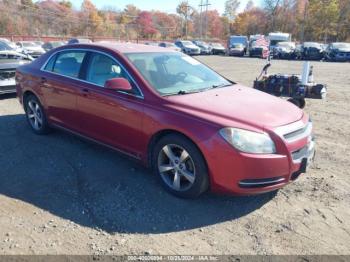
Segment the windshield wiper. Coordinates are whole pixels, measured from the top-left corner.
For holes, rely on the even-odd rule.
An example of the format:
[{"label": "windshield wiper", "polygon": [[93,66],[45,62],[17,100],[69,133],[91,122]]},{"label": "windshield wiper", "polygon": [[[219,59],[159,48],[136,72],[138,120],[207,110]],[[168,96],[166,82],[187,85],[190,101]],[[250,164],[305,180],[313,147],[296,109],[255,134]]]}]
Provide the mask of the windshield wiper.
[{"label": "windshield wiper", "polygon": [[184,95],[188,94],[204,92],[211,89],[219,88],[233,85],[230,83],[226,84],[225,82],[224,84],[214,85],[211,86],[207,88],[191,90],[187,91],[183,90],[180,90],[177,92],[165,94],[164,96],[180,95]]},{"label": "windshield wiper", "polygon": [[213,85],[209,88],[218,88],[230,86],[233,84],[229,83],[227,84],[225,83],[217,85]]}]

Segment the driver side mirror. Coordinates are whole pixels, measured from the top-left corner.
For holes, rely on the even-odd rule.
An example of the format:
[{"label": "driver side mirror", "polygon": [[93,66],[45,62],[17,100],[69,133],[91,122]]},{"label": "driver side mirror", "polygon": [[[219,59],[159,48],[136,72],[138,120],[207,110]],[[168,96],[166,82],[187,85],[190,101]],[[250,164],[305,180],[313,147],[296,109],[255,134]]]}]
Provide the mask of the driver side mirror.
[{"label": "driver side mirror", "polygon": [[132,90],[132,87],[130,83],[127,79],[121,77],[119,78],[113,78],[106,81],[104,87],[107,89],[115,90],[119,91],[123,91],[128,92]]}]

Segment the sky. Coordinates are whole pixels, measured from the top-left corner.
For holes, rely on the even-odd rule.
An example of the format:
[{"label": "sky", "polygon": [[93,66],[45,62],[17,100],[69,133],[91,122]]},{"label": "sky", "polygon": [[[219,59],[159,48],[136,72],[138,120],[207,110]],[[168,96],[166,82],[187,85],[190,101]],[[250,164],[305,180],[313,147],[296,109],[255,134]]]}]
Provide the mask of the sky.
[{"label": "sky", "polygon": [[[91,0],[98,8],[111,7],[119,9],[123,9],[126,4],[132,4],[136,6],[142,10],[158,10],[170,13],[176,13],[176,6],[182,1],[178,0]],[[217,9],[222,14],[224,10],[224,4],[226,0],[209,0],[210,5],[209,9]],[[199,9],[200,0],[189,0],[189,4],[195,8]],[[70,0],[75,8],[79,9],[83,0]],[[240,11],[244,9],[248,0],[241,0]],[[254,1],[258,4],[259,0]],[[207,0],[203,0],[204,3]]]}]

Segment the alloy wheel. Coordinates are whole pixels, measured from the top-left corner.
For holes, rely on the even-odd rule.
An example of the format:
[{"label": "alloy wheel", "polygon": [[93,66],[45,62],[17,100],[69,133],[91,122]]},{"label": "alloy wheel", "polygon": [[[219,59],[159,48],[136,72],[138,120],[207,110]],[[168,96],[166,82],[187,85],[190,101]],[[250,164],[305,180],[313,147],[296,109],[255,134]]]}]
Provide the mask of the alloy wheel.
[{"label": "alloy wheel", "polygon": [[28,119],[31,125],[35,130],[39,131],[42,129],[43,125],[43,114],[40,106],[37,102],[33,100],[29,100],[27,104],[27,113]]},{"label": "alloy wheel", "polygon": [[196,177],[195,166],[194,162],[192,158],[186,150],[182,147],[178,145],[172,144],[168,144],[163,147],[159,153],[158,158],[158,170],[164,182],[172,189],[176,191],[185,191],[192,187]]}]

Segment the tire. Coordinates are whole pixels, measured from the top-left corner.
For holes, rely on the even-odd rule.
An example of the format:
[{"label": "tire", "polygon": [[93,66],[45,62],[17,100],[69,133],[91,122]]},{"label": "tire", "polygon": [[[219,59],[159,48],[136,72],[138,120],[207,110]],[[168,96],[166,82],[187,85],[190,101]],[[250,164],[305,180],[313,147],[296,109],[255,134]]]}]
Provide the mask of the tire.
[{"label": "tire", "polygon": [[38,135],[43,135],[48,134],[51,130],[47,121],[46,115],[42,105],[41,104],[37,97],[33,95],[30,95],[24,99],[24,107],[28,123],[34,133]]},{"label": "tire", "polygon": [[171,134],[163,137],[155,144],[152,154],[152,166],[153,170],[160,180],[164,188],[173,195],[183,198],[196,198],[207,190],[209,186],[208,169],[204,157],[194,143],[182,136],[177,134]]},{"label": "tire", "polygon": [[291,98],[287,100],[289,102],[295,105],[301,109],[303,109],[305,107],[306,103],[305,99],[303,98],[298,98],[300,99],[295,98]]}]

